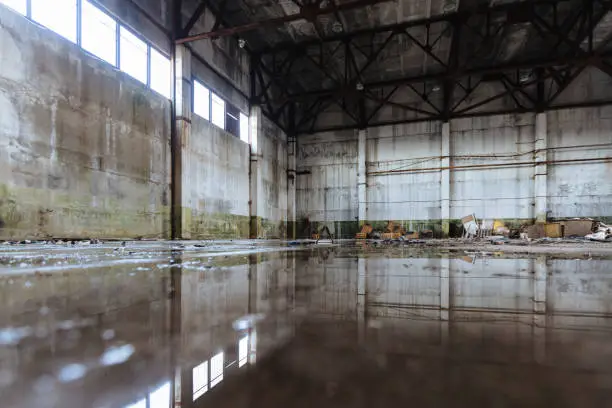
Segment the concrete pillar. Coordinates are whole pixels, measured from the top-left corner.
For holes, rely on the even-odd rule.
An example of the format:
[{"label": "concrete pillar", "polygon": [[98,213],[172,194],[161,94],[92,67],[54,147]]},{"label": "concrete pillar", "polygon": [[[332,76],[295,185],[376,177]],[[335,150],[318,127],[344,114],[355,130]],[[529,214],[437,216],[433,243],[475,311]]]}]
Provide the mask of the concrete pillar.
[{"label": "concrete pillar", "polygon": [[537,223],[546,223],[548,208],[547,195],[547,167],[548,153],[547,149],[548,145],[547,118],[547,113],[539,113],[536,115],[535,128],[535,167],[534,184],[535,218]]},{"label": "concrete pillar", "polygon": [[264,213],[264,209],[266,204],[263,200],[258,199],[260,194],[263,193],[261,167],[261,151],[258,142],[258,138],[261,131],[262,115],[261,107],[257,105],[253,105],[250,112],[249,123],[250,128],[249,139],[251,149],[250,156],[250,211],[250,239],[262,238],[262,217]]},{"label": "concrete pillar", "polygon": [[450,231],[450,166],[451,162],[450,157],[451,152],[450,149],[450,123],[445,121],[442,125],[442,134],[441,157],[440,165],[442,169],[441,172],[440,192],[441,208],[442,236],[444,238],[448,238]]},{"label": "concrete pillar", "polygon": [[192,206],[188,187],[191,181],[189,178],[190,172],[186,171],[189,167],[187,151],[190,142],[192,110],[191,51],[183,45],[177,45],[175,52],[174,71],[175,75],[174,129],[171,142],[172,150],[172,211],[171,218],[173,239],[190,239],[191,211]]},{"label": "concrete pillar", "polygon": [[366,195],[367,181],[366,168],[367,150],[366,146],[367,142],[367,130],[361,128],[358,132],[358,178],[357,182],[358,196],[358,220],[360,226],[367,222],[367,204],[366,200],[367,194]]}]

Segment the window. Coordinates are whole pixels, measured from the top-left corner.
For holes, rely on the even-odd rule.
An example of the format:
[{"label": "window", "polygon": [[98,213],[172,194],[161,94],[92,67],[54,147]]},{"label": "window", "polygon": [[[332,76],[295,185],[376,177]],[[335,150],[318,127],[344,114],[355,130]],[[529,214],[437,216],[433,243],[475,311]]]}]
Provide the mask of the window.
[{"label": "window", "polygon": [[242,113],[240,113],[240,120],[239,118],[240,124],[239,123],[240,129],[240,139],[245,142],[249,144],[249,120],[248,116],[247,116]]},{"label": "window", "polygon": [[129,30],[122,26],[120,29],[120,69],[136,79],[144,83],[147,83],[148,48],[147,44],[129,31]]},{"label": "window", "polygon": [[171,392],[170,388],[170,384],[171,383],[167,382],[160,387],[149,395],[149,408],[168,408],[170,405]]},{"label": "window", "polygon": [[193,109],[194,113],[203,118],[210,121],[210,91],[200,83],[194,80],[194,85],[193,89],[194,93],[193,98]]},{"label": "window", "polygon": [[31,7],[32,19],[37,22],[69,40],[76,43],[77,39],[77,0],[56,0],[52,1],[46,0],[32,0]]},{"label": "window", "polygon": [[234,135],[235,136],[239,137],[240,126],[239,125],[239,114],[240,114],[239,110],[232,105],[226,102],[226,111],[225,130]]},{"label": "window", "polygon": [[225,101],[215,94],[213,92],[211,100],[212,102],[211,118],[212,123],[219,127],[223,129],[225,128]]},{"label": "window", "polygon": [[88,1],[84,0],[82,4],[82,22],[81,45],[86,50],[105,61],[113,65],[117,66],[116,56],[117,38],[116,21],[104,12],[96,7]]},{"label": "window", "polygon": [[219,384],[223,379],[224,352],[221,352],[211,358],[210,363],[210,379],[211,377],[210,385],[210,389]]},{"label": "window", "polygon": [[240,367],[244,366],[247,362],[248,352],[248,341],[249,337],[248,335],[239,340],[238,349],[238,366]]},{"label": "window", "polygon": [[151,89],[159,93],[167,98],[171,98],[171,62],[169,58],[167,58],[156,50],[151,47],[151,66],[150,70],[151,75],[150,82]]},{"label": "window", "polygon": [[27,13],[27,0],[0,0],[0,4],[2,4],[12,9],[25,16]]},{"label": "window", "polygon": [[208,361],[205,361],[193,369],[192,372],[193,382],[192,380],[193,388],[193,401],[194,401],[208,391]]}]

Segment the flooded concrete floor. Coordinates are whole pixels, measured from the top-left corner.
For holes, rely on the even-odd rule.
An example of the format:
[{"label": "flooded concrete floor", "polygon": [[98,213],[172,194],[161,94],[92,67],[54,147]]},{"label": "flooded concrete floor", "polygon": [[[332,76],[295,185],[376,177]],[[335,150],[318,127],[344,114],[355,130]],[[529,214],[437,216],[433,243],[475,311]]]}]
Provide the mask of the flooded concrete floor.
[{"label": "flooded concrete floor", "polygon": [[279,244],[245,242],[197,244],[132,242],[84,246],[17,245],[0,247],[0,395],[6,407],[277,407],[374,407],[397,406],[434,407],[612,406],[612,259],[602,255],[526,254],[464,250],[445,251],[410,247],[332,246],[286,247]]}]

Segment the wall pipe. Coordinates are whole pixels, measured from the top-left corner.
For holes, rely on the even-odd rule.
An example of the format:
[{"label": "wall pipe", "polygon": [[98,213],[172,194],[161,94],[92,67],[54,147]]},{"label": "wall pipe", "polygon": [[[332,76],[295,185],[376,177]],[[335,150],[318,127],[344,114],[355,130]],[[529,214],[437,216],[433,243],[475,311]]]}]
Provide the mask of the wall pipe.
[{"label": "wall pipe", "polygon": [[534,166],[544,164],[565,164],[591,162],[612,162],[612,157],[607,157],[603,158],[578,159],[556,160],[552,160],[535,163],[533,161],[513,163],[502,163],[482,164],[458,166],[432,167],[428,168],[414,169],[390,170],[382,171],[368,172],[367,176],[378,176],[396,174],[440,171],[445,170],[459,170],[482,169],[505,167]]}]

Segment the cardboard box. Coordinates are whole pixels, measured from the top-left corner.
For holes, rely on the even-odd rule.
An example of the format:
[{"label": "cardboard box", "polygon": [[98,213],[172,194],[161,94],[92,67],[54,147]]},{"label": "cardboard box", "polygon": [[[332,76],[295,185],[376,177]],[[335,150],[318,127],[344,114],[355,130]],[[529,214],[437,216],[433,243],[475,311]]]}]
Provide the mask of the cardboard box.
[{"label": "cardboard box", "polygon": [[593,221],[591,220],[577,219],[579,220],[567,220],[563,222],[564,227],[563,236],[568,237],[576,236],[583,237],[592,232],[593,225]]},{"label": "cardboard box", "polygon": [[547,223],[544,227],[546,237],[551,238],[561,238],[563,235],[563,228],[561,224],[562,223]]}]

